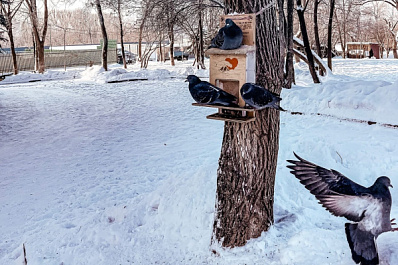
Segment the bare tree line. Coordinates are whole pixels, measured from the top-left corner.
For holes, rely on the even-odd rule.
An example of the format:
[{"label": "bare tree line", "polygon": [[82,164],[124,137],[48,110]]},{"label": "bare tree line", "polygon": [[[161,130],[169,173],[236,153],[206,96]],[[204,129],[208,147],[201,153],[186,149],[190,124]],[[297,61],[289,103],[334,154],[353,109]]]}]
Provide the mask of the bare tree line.
[{"label": "bare tree line", "polygon": [[[230,1],[201,0],[87,0],[83,6],[71,9],[70,5],[77,1],[71,0],[12,0],[0,2],[1,13],[6,23],[2,27],[7,34],[2,34],[8,41],[1,43],[6,47],[10,47],[14,56],[13,48],[23,46],[34,47],[37,64],[36,71],[44,72],[44,45],[98,44],[101,39],[115,39],[120,42],[139,42],[138,57],[142,67],[147,67],[149,58],[156,49],[160,49],[160,60],[165,61],[164,52],[166,46],[171,51],[170,64],[175,65],[173,54],[176,38],[183,35],[189,38],[190,46],[186,48],[195,55],[195,63],[198,68],[204,68],[204,52],[208,44],[219,28],[219,15],[230,12],[228,8]],[[378,42],[385,51],[394,53],[394,58],[398,58],[396,37],[398,29],[397,1],[393,0],[380,1],[376,0],[297,0],[293,7],[294,15],[288,5],[289,1],[278,0],[278,7],[286,12],[284,24],[288,23],[287,18],[292,14],[296,19],[291,18],[293,31],[305,42],[307,57],[312,57],[308,50],[314,50],[320,57],[326,48],[329,56],[328,65],[331,70],[331,52],[337,43],[341,44],[343,58],[347,56],[347,42]],[[315,82],[319,82],[314,71],[310,58],[310,67]],[[14,65],[14,75],[19,72],[15,60]],[[124,51],[122,48],[123,61],[126,68]],[[287,57],[292,55],[287,51]],[[99,6],[102,14],[99,14]]]}]

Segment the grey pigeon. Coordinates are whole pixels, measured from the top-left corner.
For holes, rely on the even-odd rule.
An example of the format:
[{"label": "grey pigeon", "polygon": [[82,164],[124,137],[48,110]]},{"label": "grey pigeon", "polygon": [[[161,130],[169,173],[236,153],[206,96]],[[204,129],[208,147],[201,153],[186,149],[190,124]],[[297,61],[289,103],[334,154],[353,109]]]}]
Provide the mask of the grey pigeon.
[{"label": "grey pigeon", "polygon": [[237,99],[236,97],[205,81],[201,81],[197,76],[193,75],[188,75],[187,80],[185,80],[189,82],[189,90],[193,98],[197,103],[206,104],[216,104],[226,106],[234,107],[238,107],[237,103]]},{"label": "grey pigeon", "polygon": [[226,19],[225,22],[225,26],[221,28],[216,36],[212,39],[211,44],[208,48],[219,48],[223,50],[230,50],[239,48],[242,44],[243,37],[243,33],[240,27],[235,24],[231,19]]},{"label": "grey pigeon", "polygon": [[278,105],[282,99],[277,95],[269,91],[263,87],[252,83],[245,83],[240,90],[241,95],[243,99],[247,104],[255,109],[273,108],[282,111],[286,111]]},{"label": "grey pigeon", "polygon": [[384,176],[379,177],[372,186],[366,188],[356,183],[333,169],[329,170],[307,161],[303,159],[294,153],[294,154],[299,161],[289,160],[287,161],[293,165],[286,166],[292,170],[291,172],[319,201],[319,203],[335,216],[343,217],[355,223],[346,223],[345,226],[346,237],[352,254],[352,258],[357,264],[368,265],[374,265],[379,264],[379,259],[377,251],[376,242],[377,237],[382,233],[390,231],[397,231],[398,228],[392,228],[394,219],[390,220],[390,213],[392,201],[391,195],[389,189],[392,186],[388,177]]}]

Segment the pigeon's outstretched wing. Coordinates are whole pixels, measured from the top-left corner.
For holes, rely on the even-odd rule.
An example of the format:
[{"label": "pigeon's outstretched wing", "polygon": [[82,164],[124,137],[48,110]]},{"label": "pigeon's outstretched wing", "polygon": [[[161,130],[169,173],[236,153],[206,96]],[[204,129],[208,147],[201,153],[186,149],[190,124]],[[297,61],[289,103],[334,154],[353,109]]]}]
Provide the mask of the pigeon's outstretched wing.
[{"label": "pigeon's outstretched wing", "polygon": [[378,219],[378,214],[382,211],[383,207],[381,200],[376,198],[369,194],[363,194],[359,196],[357,195],[316,195],[316,197],[322,205],[324,207],[335,216],[344,217],[351,221],[358,222],[365,218],[371,217],[374,221]]},{"label": "pigeon's outstretched wing", "polygon": [[300,180],[300,181],[312,194],[317,195],[341,194],[346,195],[358,195],[369,192],[369,189],[362,186],[356,183],[337,171],[333,170],[329,170],[312,163],[303,159],[294,153],[298,161],[292,160],[288,160],[289,163],[294,164],[286,166],[291,169],[292,169],[291,173]]}]

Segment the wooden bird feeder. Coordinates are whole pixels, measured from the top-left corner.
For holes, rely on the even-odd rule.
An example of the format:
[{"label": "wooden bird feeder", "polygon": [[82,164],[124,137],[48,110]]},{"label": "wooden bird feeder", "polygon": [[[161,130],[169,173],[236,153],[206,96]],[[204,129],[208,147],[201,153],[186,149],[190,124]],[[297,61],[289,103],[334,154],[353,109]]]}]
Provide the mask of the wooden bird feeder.
[{"label": "wooden bird feeder", "polygon": [[239,107],[228,107],[217,105],[206,105],[195,103],[192,105],[199,106],[218,108],[218,112],[214,114],[207,116],[208,119],[212,119],[236,122],[249,122],[255,120],[255,110],[251,108],[246,108],[245,103],[240,94],[240,89],[243,84],[248,82],[255,83],[256,71],[256,59],[255,36],[255,14],[243,14],[241,15],[227,15],[221,16],[220,26],[223,27],[227,18],[231,19],[243,30],[243,43],[240,48],[233,50],[223,50],[216,48],[209,49],[206,53],[210,58],[210,83],[237,97]]}]

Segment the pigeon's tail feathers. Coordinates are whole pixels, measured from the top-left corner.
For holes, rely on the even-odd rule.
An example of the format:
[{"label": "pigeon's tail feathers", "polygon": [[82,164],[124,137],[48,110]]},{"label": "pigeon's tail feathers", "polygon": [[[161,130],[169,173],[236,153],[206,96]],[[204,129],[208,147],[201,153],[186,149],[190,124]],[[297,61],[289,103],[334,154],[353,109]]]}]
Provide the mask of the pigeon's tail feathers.
[{"label": "pigeon's tail feathers", "polygon": [[271,103],[270,106],[275,109],[281,111],[287,111],[285,110],[279,105],[281,100],[283,99],[281,98],[280,97],[276,95]]},{"label": "pigeon's tail feathers", "polygon": [[379,259],[374,235],[369,232],[362,230],[358,228],[358,224],[354,223],[346,223],[345,226],[346,237],[350,247],[352,255],[352,259],[358,264],[365,265],[375,265],[379,264]]},{"label": "pigeon's tail feathers", "polygon": [[218,48],[215,44],[211,43],[208,47],[207,50],[211,48]]}]

